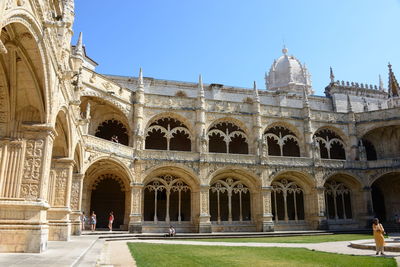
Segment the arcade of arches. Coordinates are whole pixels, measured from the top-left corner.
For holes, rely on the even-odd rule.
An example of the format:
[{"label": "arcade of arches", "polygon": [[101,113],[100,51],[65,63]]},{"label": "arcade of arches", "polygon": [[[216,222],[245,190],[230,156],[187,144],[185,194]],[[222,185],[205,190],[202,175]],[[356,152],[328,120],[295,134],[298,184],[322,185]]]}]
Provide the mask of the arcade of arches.
[{"label": "arcade of arches", "polygon": [[[47,249],[47,240],[66,241],[73,235],[81,234],[82,214],[96,213],[99,230],[106,227],[108,215],[112,210],[115,216],[114,228],[134,232],[165,232],[171,223],[180,232],[255,231],[324,229],[357,229],[367,227],[373,215],[390,224],[400,212],[400,164],[400,125],[398,121],[400,102],[384,91],[355,86],[329,92],[338,83],[331,83],[327,91],[332,97],[309,96],[296,86],[280,91],[256,90],[212,84],[205,88],[201,80],[197,84],[143,77],[142,71],[137,77],[102,75],[96,72],[96,63],[87,56],[81,35],[76,45],[71,45],[74,12],[73,1],[1,1],[0,15],[0,252],[41,252]],[[366,93],[375,97],[368,107],[380,106],[377,110],[348,112],[342,107],[345,91],[349,102],[360,100]],[[312,91],[311,84],[306,84],[307,91]],[[390,68],[390,78],[395,76]]]}]

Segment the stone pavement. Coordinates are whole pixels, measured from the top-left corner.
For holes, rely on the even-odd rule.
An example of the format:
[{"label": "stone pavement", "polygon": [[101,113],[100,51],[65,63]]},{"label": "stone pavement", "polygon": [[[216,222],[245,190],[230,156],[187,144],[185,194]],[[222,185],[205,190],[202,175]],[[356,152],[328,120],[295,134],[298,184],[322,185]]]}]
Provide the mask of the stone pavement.
[{"label": "stone pavement", "polygon": [[47,251],[40,253],[0,253],[0,266],[14,267],[49,267],[53,266],[55,267],[72,266],[76,265],[77,261],[95,244],[99,237],[91,236],[73,236],[69,242],[61,241],[49,241]]}]

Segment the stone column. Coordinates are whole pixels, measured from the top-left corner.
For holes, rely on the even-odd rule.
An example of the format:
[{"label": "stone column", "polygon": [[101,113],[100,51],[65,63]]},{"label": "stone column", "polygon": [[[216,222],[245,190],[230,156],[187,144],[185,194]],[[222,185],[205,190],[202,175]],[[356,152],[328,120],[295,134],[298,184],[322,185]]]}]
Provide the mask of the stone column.
[{"label": "stone column", "polygon": [[209,206],[209,185],[202,184],[201,186],[200,184],[200,192],[199,196],[200,200],[200,206],[199,225],[199,233],[211,233],[212,231],[210,219]]},{"label": "stone column", "polygon": [[315,195],[315,199],[316,207],[314,215],[312,219],[315,225],[316,230],[317,229],[322,230],[328,229],[327,219],[326,215],[325,194],[325,188],[322,186],[316,186],[313,191]]},{"label": "stone column", "polygon": [[144,185],[141,183],[133,183],[131,186],[131,208],[129,226],[129,232],[132,233],[142,233],[142,198],[143,189]]},{"label": "stone column", "polygon": [[0,252],[24,252],[35,253],[47,250],[48,230],[46,218],[46,212],[49,207],[46,200],[49,169],[49,159],[51,154],[54,137],[53,130],[47,127],[22,125],[21,127],[24,131],[20,139],[13,140],[9,139],[0,141],[0,211]]},{"label": "stone column", "polygon": [[350,111],[348,114],[349,119],[348,126],[349,144],[347,145],[351,148],[350,149],[349,151],[350,155],[346,155],[346,159],[349,160],[356,160],[356,159],[358,156],[358,140],[356,131],[356,127],[355,116],[354,112]]},{"label": "stone column", "polygon": [[263,186],[262,188],[262,192],[261,196],[262,200],[262,216],[261,220],[262,224],[262,229],[260,229],[264,232],[270,232],[274,231],[274,225],[272,212],[271,201],[271,197],[272,187],[270,186]]},{"label": "stone column", "polygon": [[74,235],[80,235],[82,227],[81,220],[82,211],[81,207],[82,193],[83,182],[84,174],[76,173],[74,173],[72,177],[71,196],[70,202],[70,206],[72,211],[70,215],[71,225],[71,234]]},{"label": "stone column", "polygon": [[54,241],[67,241],[70,239],[71,231],[71,223],[70,218],[71,210],[70,205],[71,199],[72,177],[73,167],[74,163],[73,159],[65,158],[61,158],[53,160],[52,170],[54,177],[52,188],[53,188],[52,197],[51,207],[48,211],[47,217],[49,225],[49,240]]},{"label": "stone column", "polygon": [[[371,191],[372,193],[372,188],[367,186],[363,188],[361,192],[362,196],[362,203],[365,203],[365,205],[360,207],[360,210],[359,215],[361,215],[360,221],[363,222],[361,226],[365,226],[365,227],[369,228],[372,220],[374,216],[373,204],[372,200],[372,196]],[[352,212],[353,217],[357,216],[356,211],[357,209],[358,211],[358,205],[352,205]],[[356,202],[353,199],[352,203]]]}]

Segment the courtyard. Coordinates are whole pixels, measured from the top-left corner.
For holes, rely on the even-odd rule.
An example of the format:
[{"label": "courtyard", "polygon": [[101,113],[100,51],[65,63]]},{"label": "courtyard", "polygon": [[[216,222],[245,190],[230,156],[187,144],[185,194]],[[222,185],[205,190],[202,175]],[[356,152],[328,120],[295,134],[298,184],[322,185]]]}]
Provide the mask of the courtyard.
[{"label": "courtyard", "polygon": [[[361,266],[399,266],[400,260],[400,251],[396,252],[386,251],[386,256],[376,256],[374,249],[356,249],[349,246],[350,242],[373,242],[371,234],[321,234],[300,236],[227,238],[218,237],[197,239],[180,234],[175,238],[153,237],[144,234],[133,236],[125,232],[108,234],[104,232],[96,232],[92,234],[87,234],[74,238],[69,242],[51,241],[47,251],[41,254],[29,253],[20,254],[14,253],[0,254],[0,266],[28,267],[37,266],[49,267],[54,266],[72,266],[76,267],[97,266],[232,266],[350,266],[354,267]],[[389,238],[395,240],[400,249],[399,242],[397,235]]]}]

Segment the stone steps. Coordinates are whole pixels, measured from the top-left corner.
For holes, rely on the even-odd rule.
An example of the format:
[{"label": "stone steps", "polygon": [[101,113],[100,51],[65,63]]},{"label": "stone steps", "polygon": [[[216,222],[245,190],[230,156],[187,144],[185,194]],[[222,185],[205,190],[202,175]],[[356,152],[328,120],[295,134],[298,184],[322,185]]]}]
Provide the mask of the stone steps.
[{"label": "stone steps", "polygon": [[265,232],[230,232],[208,233],[179,233],[174,237],[166,237],[166,233],[153,233],[137,234],[133,234],[126,232],[105,232],[85,233],[82,235],[98,235],[100,239],[105,239],[106,241],[127,240],[138,239],[142,240],[155,239],[175,239],[179,240],[186,239],[204,239],[227,238],[266,237],[277,237],[294,236],[327,235],[343,233],[370,233],[370,230],[334,231],[330,231],[313,230],[309,231],[287,231]]}]

